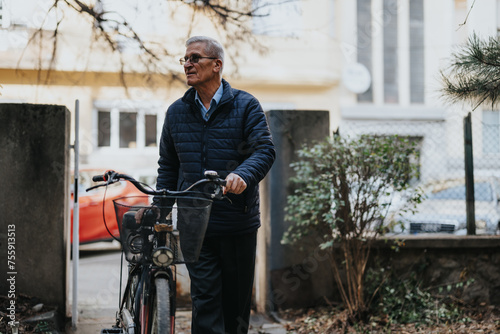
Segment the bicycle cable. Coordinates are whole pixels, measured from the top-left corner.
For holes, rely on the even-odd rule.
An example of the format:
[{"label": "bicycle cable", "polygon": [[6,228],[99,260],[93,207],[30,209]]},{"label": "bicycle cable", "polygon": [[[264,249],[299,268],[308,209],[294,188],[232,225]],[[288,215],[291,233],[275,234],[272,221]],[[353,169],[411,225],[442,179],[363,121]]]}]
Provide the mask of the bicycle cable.
[{"label": "bicycle cable", "polygon": [[115,240],[121,243],[119,239],[111,233],[110,229],[109,229],[106,221],[105,212],[105,201],[108,185],[106,185],[105,188],[103,197],[102,214],[105,227],[109,235]]},{"label": "bicycle cable", "polygon": [[[102,207],[102,211],[103,221],[106,229],[109,235],[115,240],[121,243],[120,239],[113,235],[108,227],[105,214],[105,202],[108,186],[108,184],[106,184],[104,192],[103,199],[102,203],[103,203]],[[143,182],[139,182],[141,185],[145,187],[151,189],[149,190],[154,190],[151,186]]]}]

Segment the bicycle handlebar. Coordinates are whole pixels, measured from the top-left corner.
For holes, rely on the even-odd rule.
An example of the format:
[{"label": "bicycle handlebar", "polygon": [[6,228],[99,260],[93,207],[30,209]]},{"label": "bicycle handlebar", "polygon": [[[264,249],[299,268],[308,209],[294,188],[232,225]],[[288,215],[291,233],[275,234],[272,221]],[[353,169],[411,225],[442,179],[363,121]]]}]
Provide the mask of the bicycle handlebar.
[{"label": "bicycle handlebar", "polygon": [[105,180],[104,175],[96,175],[92,177],[92,181],[97,182],[107,181],[106,180],[106,178]]},{"label": "bicycle handlebar", "polygon": [[86,189],[87,191],[103,186],[105,186],[117,182],[121,179],[131,182],[137,189],[145,194],[150,195],[156,196],[173,195],[182,195],[203,184],[212,183],[221,187],[224,187],[226,184],[226,180],[219,178],[219,175],[214,171],[206,171],[205,174],[206,179],[202,179],[196,182],[186,189],[181,191],[159,190],[154,190],[146,189],[142,184],[142,183],[136,180],[132,177],[128,175],[118,173],[112,170],[108,170],[102,175],[96,175],[91,178],[95,182],[106,182]]}]

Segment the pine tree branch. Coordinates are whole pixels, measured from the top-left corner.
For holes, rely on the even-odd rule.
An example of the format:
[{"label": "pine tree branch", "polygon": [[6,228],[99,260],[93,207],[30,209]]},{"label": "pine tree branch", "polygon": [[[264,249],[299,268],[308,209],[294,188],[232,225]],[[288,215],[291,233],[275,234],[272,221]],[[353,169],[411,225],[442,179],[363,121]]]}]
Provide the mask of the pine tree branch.
[{"label": "pine tree branch", "polygon": [[467,43],[457,52],[452,55],[452,63],[445,71],[441,71],[441,76],[443,87],[441,90],[443,97],[452,103],[463,102],[468,102],[475,105],[474,110],[487,101],[493,107],[500,102],[500,42],[497,38],[491,37],[486,40],[481,40],[477,35],[473,35],[469,39]]}]

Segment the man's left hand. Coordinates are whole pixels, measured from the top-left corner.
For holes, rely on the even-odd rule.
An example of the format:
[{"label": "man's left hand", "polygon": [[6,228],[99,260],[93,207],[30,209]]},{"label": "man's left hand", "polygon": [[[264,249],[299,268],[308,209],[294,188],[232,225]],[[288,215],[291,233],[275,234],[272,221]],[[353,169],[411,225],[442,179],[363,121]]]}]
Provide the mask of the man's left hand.
[{"label": "man's left hand", "polygon": [[239,194],[240,194],[246,189],[247,185],[245,181],[238,175],[233,173],[230,173],[226,178],[226,185],[224,188],[224,194],[230,193]]}]

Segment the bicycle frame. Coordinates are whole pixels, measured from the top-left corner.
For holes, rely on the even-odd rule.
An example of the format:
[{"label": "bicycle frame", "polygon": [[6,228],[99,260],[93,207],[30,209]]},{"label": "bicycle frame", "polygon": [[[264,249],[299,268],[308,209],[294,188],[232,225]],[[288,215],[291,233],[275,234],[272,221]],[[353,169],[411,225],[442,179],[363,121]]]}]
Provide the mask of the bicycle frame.
[{"label": "bicycle frame", "polygon": [[[216,173],[210,171],[205,173],[206,179],[200,180],[184,191],[152,190],[146,189],[137,181],[129,176],[112,171],[108,171],[103,175],[94,176],[92,180],[106,182],[86,190],[113,183],[123,179],[133,183],[142,193],[155,196],[155,205],[136,211],[127,211],[120,220],[118,213],[121,205],[115,201],[115,208],[120,229],[120,234],[123,251],[129,262],[129,267],[127,283],[117,313],[116,324],[113,330],[102,330],[101,333],[156,334],[175,333],[176,287],[176,264],[183,263],[183,259],[179,256],[178,239],[173,228],[171,213],[166,208],[173,210],[173,206],[165,205],[172,202],[173,197],[167,196],[179,196],[183,201],[192,197],[183,197],[191,192],[195,187],[209,183],[216,185],[212,193],[200,193],[210,199],[199,197],[196,201],[207,201],[211,204],[211,199],[222,199],[223,195],[222,189],[225,184],[225,180],[220,179]],[[209,206],[200,207],[206,211],[206,222],[208,222]],[[189,207],[184,209],[184,213],[190,211]]]},{"label": "bicycle frame", "polygon": [[[152,324],[151,320],[153,316],[152,304],[155,293],[155,279],[160,278],[165,279],[169,285],[170,296],[168,297],[170,300],[170,333],[174,333],[175,313],[176,307],[175,303],[176,295],[176,269],[175,264],[167,268],[160,268],[150,264],[129,264],[129,275],[126,286],[117,317],[117,327],[121,327],[125,329],[125,333],[152,333]],[[127,305],[127,301],[133,303],[133,307]]]}]

